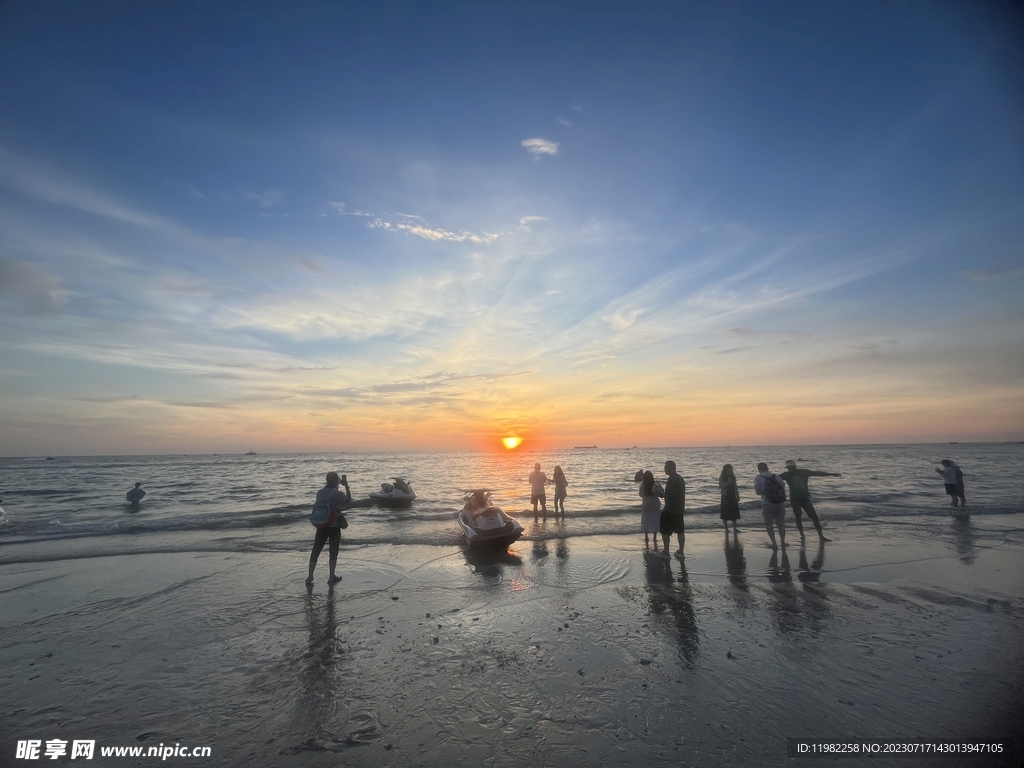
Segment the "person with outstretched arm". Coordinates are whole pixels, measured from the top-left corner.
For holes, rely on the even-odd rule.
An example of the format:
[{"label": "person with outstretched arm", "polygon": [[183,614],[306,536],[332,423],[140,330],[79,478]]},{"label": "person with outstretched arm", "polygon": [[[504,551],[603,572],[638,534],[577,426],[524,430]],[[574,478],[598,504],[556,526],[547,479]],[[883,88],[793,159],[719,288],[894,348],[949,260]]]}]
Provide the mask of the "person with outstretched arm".
[{"label": "person with outstretched arm", "polygon": [[816,530],[822,542],[832,541],[823,535],[821,524],[811,500],[808,487],[808,478],[815,476],[841,477],[841,473],[824,472],[798,468],[794,460],[787,460],[785,464],[787,470],[778,476],[788,484],[790,491],[790,501],[795,517],[796,524],[801,540],[805,538],[802,523],[802,511],[806,511]]}]

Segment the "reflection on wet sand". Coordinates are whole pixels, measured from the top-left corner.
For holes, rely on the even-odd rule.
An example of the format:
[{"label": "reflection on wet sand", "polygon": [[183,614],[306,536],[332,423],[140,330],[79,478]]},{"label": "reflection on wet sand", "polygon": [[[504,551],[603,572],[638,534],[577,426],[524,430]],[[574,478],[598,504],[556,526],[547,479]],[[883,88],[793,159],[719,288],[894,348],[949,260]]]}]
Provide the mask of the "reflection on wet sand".
[{"label": "reflection on wet sand", "polygon": [[[649,552],[644,552],[644,558],[649,605],[652,616],[667,618],[666,608],[671,615],[680,653],[686,661],[692,663],[699,652],[699,636],[693,606],[693,598],[684,562]],[[673,562],[677,562],[680,569],[678,577],[673,573],[672,566]]]},{"label": "reflection on wet sand", "polygon": [[824,563],[825,542],[820,542],[814,560],[808,563],[806,548],[801,544],[799,551],[799,568],[798,577],[803,589],[795,589],[787,550],[772,553],[765,575],[770,583],[768,591],[769,601],[767,606],[772,622],[782,634],[789,634],[809,631],[812,636],[817,636],[824,627],[824,620],[830,616],[827,585],[819,580]]},{"label": "reflection on wet sand", "polygon": [[300,677],[303,693],[296,702],[296,716],[298,721],[308,723],[316,734],[328,729],[328,721],[335,713],[335,707],[329,703],[336,699],[345,699],[347,675],[342,672],[346,665],[341,641],[338,636],[335,609],[335,596],[333,585],[325,596],[314,595],[311,588],[307,589],[305,600],[305,613],[308,632],[307,650],[302,657]]},{"label": "reflection on wet sand", "polygon": [[808,565],[806,550],[805,546],[801,544],[799,552],[799,570],[798,579],[805,584],[819,581],[824,562],[825,554],[825,541],[819,541],[818,549],[814,560]]},{"label": "reflection on wet sand", "polygon": [[737,534],[731,540],[727,529],[725,537],[724,554],[725,552],[726,567],[730,582],[735,586],[745,591],[749,589],[746,576],[746,562],[742,545]]},{"label": "reflection on wet sand", "polygon": [[779,549],[773,550],[772,554],[765,572],[770,582],[777,583],[792,583],[790,562],[786,548],[783,548],[781,552],[781,562]]},{"label": "reflection on wet sand", "polygon": [[969,515],[963,514],[954,517],[951,528],[955,539],[957,552],[960,561],[966,564],[974,564],[978,554],[978,548],[975,543],[977,536]]},{"label": "reflection on wet sand", "polygon": [[463,551],[467,563],[475,573],[485,577],[501,577],[501,571],[498,565],[517,566],[522,566],[523,559],[511,550],[480,548],[466,546]]},{"label": "reflection on wet sand", "polygon": [[547,544],[547,540],[542,538],[534,539],[531,554],[531,558],[536,561],[547,558],[549,554]]},{"label": "reflection on wet sand", "polygon": [[560,560],[559,565],[564,565],[564,561],[569,557],[568,536],[564,520],[558,519],[552,521],[550,529],[548,525],[548,521],[545,519],[533,525],[528,534],[533,541],[531,555],[532,560],[539,561],[549,556],[549,541],[554,540],[556,557]]}]

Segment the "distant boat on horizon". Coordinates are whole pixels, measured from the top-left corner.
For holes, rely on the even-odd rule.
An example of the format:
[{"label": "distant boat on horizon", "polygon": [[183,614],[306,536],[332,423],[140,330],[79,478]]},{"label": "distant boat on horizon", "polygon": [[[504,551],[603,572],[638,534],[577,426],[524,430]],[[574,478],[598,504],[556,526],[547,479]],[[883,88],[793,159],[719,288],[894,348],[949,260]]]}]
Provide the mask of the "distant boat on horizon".
[{"label": "distant boat on horizon", "polygon": [[250,449],[251,450],[243,455],[249,456],[253,456],[258,455],[254,450]]},{"label": "distant boat on horizon", "polygon": [[593,445],[589,446],[574,446],[574,450],[580,450],[597,449],[597,445]]}]

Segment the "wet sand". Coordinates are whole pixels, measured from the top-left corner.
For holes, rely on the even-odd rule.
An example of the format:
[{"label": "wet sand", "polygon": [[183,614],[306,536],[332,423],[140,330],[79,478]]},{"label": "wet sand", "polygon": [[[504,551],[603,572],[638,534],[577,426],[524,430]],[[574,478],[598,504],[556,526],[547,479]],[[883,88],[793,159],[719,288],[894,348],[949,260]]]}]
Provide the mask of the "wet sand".
[{"label": "wet sand", "polygon": [[[342,549],[339,586],[328,588],[325,554],[310,592],[303,585],[308,552],[161,552],[14,563],[0,551],[1,764],[30,764],[12,759],[18,739],[95,739],[99,745],[199,744],[213,748],[211,759],[169,758],[167,764],[237,766],[646,765],[833,765],[833,760],[786,758],[786,738],[1016,740],[1024,717],[1024,536],[1014,515],[926,526],[899,520],[852,523],[827,530],[836,539],[820,551],[813,533],[802,551],[796,538],[778,557],[765,547],[765,532],[745,519],[737,547],[726,548],[722,532],[688,535],[686,561],[645,553],[642,536],[559,538],[564,529],[550,523],[545,541],[521,541],[504,557],[477,555],[454,547],[382,546]],[[838,765],[1018,765],[1021,742],[1003,759],[844,759]],[[97,763],[152,764],[148,761],[96,757]]]}]

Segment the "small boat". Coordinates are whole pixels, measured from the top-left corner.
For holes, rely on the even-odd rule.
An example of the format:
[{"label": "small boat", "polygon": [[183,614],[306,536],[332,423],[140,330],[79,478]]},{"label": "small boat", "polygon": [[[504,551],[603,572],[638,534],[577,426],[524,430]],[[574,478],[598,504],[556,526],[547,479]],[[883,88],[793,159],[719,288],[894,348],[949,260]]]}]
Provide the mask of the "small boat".
[{"label": "small boat", "polygon": [[484,547],[504,549],[521,537],[523,528],[521,524],[499,508],[491,504],[488,491],[478,490],[471,492],[457,518],[459,524],[466,538],[467,544],[472,547]]},{"label": "small boat", "polygon": [[402,478],[394,477],[394,483],[381,483],[381,490],[372,492],[368,495],[373,499],[380,504],[388,506],[408,506],[416,497],[415,493],[408,482]]}]

